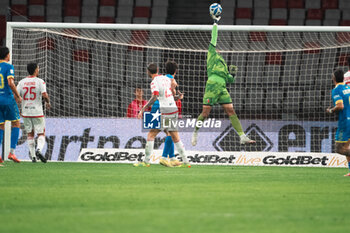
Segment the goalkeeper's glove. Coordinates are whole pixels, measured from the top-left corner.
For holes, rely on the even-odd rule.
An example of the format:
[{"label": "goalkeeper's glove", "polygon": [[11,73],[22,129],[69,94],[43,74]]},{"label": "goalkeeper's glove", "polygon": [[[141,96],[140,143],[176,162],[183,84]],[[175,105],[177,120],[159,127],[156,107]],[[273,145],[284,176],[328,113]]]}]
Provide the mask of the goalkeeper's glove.
[{"label": "goalkeeper's glove", "polygon": [[237,66],[233,65],[230,65],[229,68],[229,72],[230,74],[228,76],[228,83],[232,83],[235,82],[235,77],[238,69]]},{"label": "goalkeeper's glove", "polygon": [[221,16],[219,16],[211,15],[212,18],[215,24],[216,23],[217,24],[221,18]]},{"label": "goalkeeper's glove", "polygon": [[229,73],[234,77],[235,77],[238,70],[237,66],[233,65],[230,65],[229,68]]}]

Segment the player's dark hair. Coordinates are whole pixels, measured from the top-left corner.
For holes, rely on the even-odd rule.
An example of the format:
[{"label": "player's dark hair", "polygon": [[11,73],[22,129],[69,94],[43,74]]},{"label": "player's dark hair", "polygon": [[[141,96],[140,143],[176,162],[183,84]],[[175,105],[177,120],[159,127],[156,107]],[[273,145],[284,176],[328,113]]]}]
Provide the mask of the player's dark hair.
[{"label": "player's dark hair", "polygon": [[348,56],[347,59],[347,64],[350,68],[350,56]]},{"label": "player's dark hair", "polygon": [[147,68],[150,73],[152,74],[156,74],[158,70],[158,66],[154,63],[150,63],[152,64],[149,64]]},{"label": "player's dark hair", "polygon": [[335,80],[338,84],[339,83],[343,82],[344,78],[344,74],[343,70],[339,69],[335,70],[333,74],[335,78]]},{"label": "player's dark hair", "polygon": [[174,61],[172,61],[168,60],[165,64],[165,69],[167,74],[169,74],[173,75],[178,69],[178,64]]},{"label": "player's dark hair", "polygon": [[6,58],[6,57],[9,53],[9,49],[6,47],[1,47],[0,50],[0,59],[2,60]]},{"label": "player's dark hair", "polygon": [[139,89],[143,90],[144,89],[140,86],[135,86],[134,89],[134,93],[136,93],[136,90]]},{"label": "player's dark hair", "polygon": [[27,70],[29,74],[29,75],[33,75],[35,71],[38,66],[38,64],[33,62],[28,64],[27,65]]}]

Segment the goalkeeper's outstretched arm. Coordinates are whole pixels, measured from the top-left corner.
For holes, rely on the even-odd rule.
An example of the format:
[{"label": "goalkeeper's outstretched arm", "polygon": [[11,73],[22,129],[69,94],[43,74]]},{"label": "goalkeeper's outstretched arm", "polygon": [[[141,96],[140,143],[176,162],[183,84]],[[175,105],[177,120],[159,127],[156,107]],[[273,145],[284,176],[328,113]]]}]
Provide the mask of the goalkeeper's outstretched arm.
[{"label": "goalkeeper's outstretched arm", "polygon": [[[217,40],[218,34],[218,26],[217,24],[218,20],[214,20],[213,29],[212,27],[211,40],[209,46],[207,57],[207,65],[214,59],[217,52],[216,51]],[[212,18],[214,19],[214,17]],[[217,18],[216,16],[215,18]]]},{"label": "goalkeeper's outstretched arm", "polygon": [[215,24],[214,22],[212,31],[211,36],[211,43],[210,41],[211,45],[213,45],[215,48],[217,43],[218,30],[216,22]]},{"label": "goalkeeper's outstretched arm", "polygon": [[217,41],[218,31],[217,24],[221,18],[221,16],[219,16],[211,15],[212,18],[214,22],[211,36],[211,44],[215,47],[216,47]]}]

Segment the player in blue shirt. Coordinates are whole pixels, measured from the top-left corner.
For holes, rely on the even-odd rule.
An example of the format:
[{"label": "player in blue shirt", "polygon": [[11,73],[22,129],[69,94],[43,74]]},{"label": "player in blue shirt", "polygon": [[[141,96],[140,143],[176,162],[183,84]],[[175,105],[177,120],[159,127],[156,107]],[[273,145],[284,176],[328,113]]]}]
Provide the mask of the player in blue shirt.
[{"label": "player in blue shirt", "polygon": [[[5,121],[12,121],[11,139],[11,143],[10,152],[7,158],[19,163],[21,161],[16,158],[14,153],[17,143],[19,137],[20,123],[20,116],[18,107],[16,102],[21,103],[22,99],[19,94],[16,88],[14,81],[14,69],[13,65],[9,64],[10,56],[9,49],[6,47],[1,47],[0,50],[0,145],[2,142],[4,131],[4,125]],[[4,163],[3,162],[0,155],[0,163]]]},{"label": "player in blue shirt", "polygon": [[[335,146],[336,152],[340,154],[345,155],[348,162],[348,166],[350,171],[350,148],[349,149],[350,141],[350,87],[343,83],[344,79],[344,75],[343,71],[338,69],[333,73],[332,78],[335,87],[332,91],[332,98],[334,107],[329,107],[326,111],[331,114],[335,112],[338,113],[338,126],[335,137]],[[344,176],[350,176],[350,172],[349,173]]]}]

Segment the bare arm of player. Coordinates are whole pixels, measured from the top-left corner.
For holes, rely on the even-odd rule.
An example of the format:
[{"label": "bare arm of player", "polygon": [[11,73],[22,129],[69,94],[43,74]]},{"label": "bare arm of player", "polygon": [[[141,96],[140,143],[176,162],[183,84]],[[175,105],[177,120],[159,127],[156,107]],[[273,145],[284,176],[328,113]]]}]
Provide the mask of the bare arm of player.
[{"label": "bare arm of player", "polygon": [[178,87],[178,85],[175,79],[172,79],[171,82],[171,90],[174,97],[175,101],[179,99],[183,99],[183,95],[184,97],[183,93],[182,93],[178,90],[176,90],[176,87]]},{"label": "bare arm of player", "polygon": [[176,95],[174,95],[175,102],[176,101],[179,99],[183,99],[184,95],[184,93],[183,93],[178,90]]},{"label": "bare arm of player", "polygon": [[47,93],[48,92],[44,92],[43,94],[42,92],[42,97],[46,103],[46,108],[48,109],[52,108],[51,107],[49,96]]},{"label": "bare arm of player", "polygon": [[174,97],[176,94],[176,88],[178,85],[175,79],[171,79],[171,91]]},{"label": "bare arm of player", "polygon": [[158,96],[156,95],[152,95],[152,96],[145,106],[142,108],[138,115],[138,119],[142,119],[143,113],[145,110],[146,109],[147,109],[151,106],[152,106],[155,101],[156,101]]},{"label": "bare arm of player", "polygon": [[8,81],[9,86],[12,91],[14,95],[14,97],[16,101],[16,102],[21,103],[22,101],[22,99],[18,92],[13,78],[9,78]]},{"label": "bare arm of player", "polygon": [[344,106],[342,101],[338,101],[336,104],[336,106],[332,108],[332,107],[327,108],[326,112],[331,114],[335,112],[338,112],[344,109]]}]

